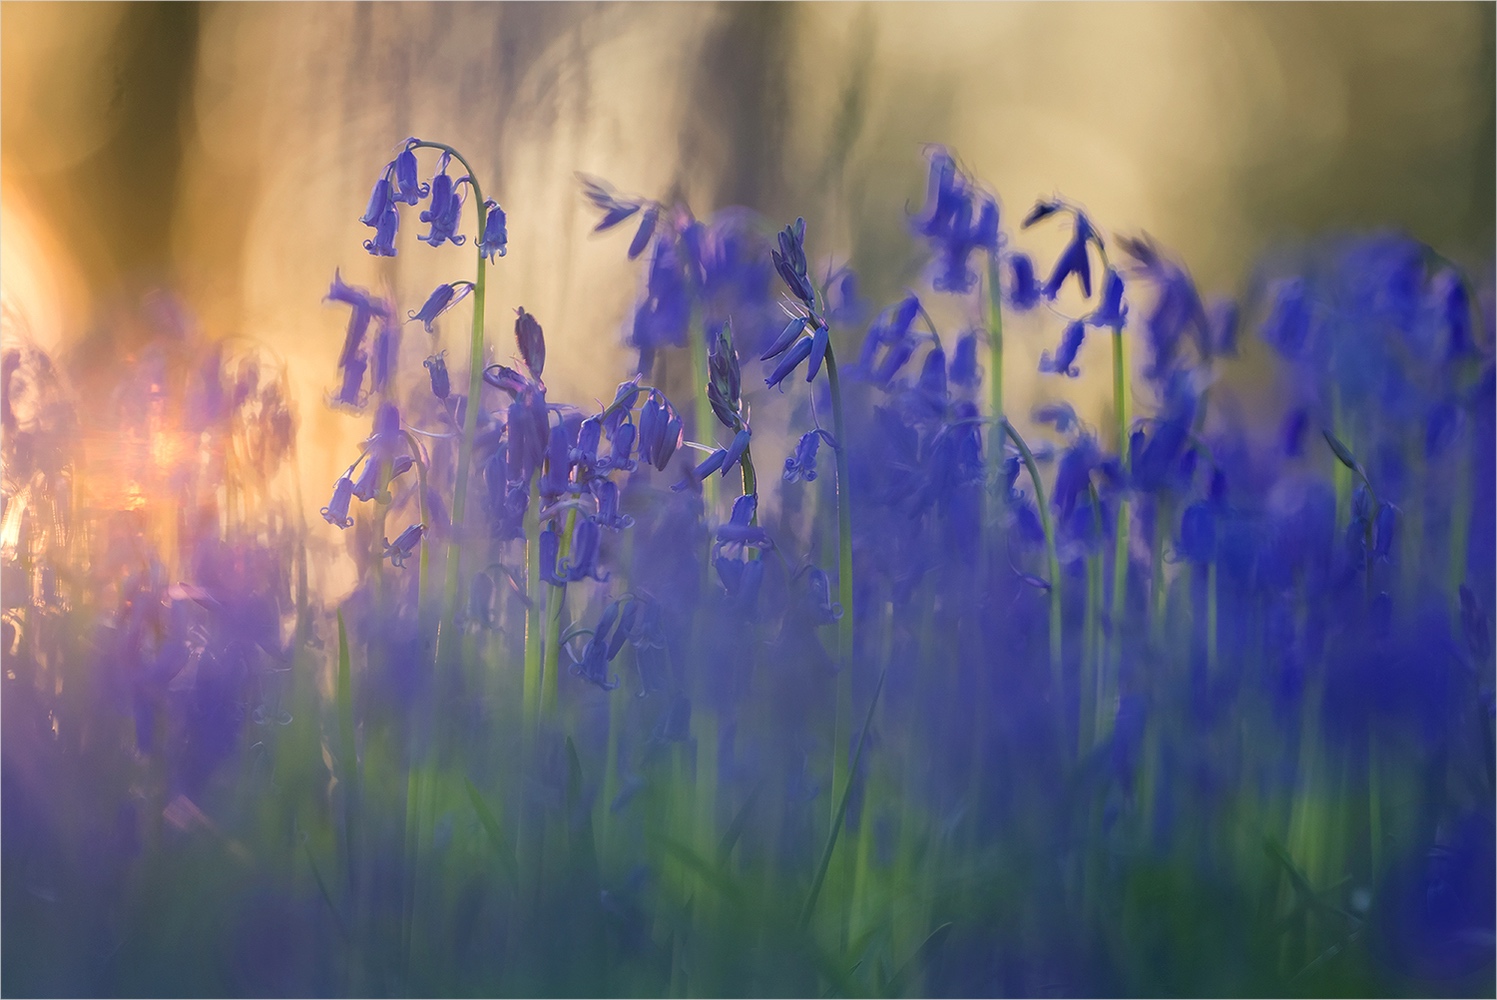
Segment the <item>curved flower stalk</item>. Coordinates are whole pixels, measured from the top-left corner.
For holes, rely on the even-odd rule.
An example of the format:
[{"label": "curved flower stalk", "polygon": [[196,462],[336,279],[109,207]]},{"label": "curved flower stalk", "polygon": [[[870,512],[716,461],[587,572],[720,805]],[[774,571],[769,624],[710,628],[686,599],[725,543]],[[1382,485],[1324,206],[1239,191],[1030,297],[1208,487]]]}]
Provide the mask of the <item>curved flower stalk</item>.
[{"label": "curved flower stalk", "polygon": [[[439,621],[449,622],[455,615],[467,503],[468,483],[479,410],[478,401],[482,384],[486,264],[507,253],[506,215],[495,200],[485,198],[472,167],[459,151],[448,145],[412,137],[404,143],[401,153],[389,163],[375,185],[362,222],[377,231],[364,247],[374,256],[396,256],[395,240],[400,220],[397,205],[415,206],[430,198],[419,219],[430,227],[418,239],[434,248],[446,243],[463,247],[468,237],[458,232],[469,189],[473,195],[477,261],[474,281],[440,284],[420,311],[410,315],[432,333],[432,323],[442,313],[471,293],[473,304],[469,351],[469,377],[457,461],[446,575]],[[437,169],[429,183],[420,182],[416,152],[419,148],[441,151]],[[454,179],[448,171],[454,158],[467,173]]]}]

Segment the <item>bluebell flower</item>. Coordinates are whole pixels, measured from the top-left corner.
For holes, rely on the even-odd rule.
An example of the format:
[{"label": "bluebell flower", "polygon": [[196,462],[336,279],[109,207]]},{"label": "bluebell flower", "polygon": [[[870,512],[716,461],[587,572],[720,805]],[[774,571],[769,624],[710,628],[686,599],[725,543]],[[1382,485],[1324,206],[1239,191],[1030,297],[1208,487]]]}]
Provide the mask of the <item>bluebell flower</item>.
[{"label": "bluebell flower", "polygon": [[861,321],[864,308],[858,293],[858,278],[855,272],[845,267],[834,274],[828,283],[824,296],[824,315],[829,322],[847,325],[855,325]]},{"label": "bluebell flower", "polygon": [[389,459],[402,452],[406,445],[399,408],[391,401],[387,400],[380,404],[374,415],[370,437],[364,442],[373,456]]},{"label": "bluebell flower", "polygon": [[814,308],[815,300],[814,290],[808,277],[808,267],[804,249],[805,220],[799,217],[793,227],[788,225],[778,236],[778,249],[771,249],[771,256],[776,270],[789,290],[809,308]]},{"label": "bluebell flower", "polygon": [[1211,356],[1235,356],[1237,352],[1237,335],[1240,315],[1237,303],[1229,299],[1216,299],[1207,310],[1207,321],[1210,334]]},{"label": "bluebell flower", "polygon": [[938,341],[927,354],[917,384],[917,390],[937,405],[937,413],[944,412],[948,391],[946,355]]},{"label": "bluebell flower", "polygon": [[618,198],[606,182],[578,173],[578,178],[582,183],[585,196],[598,208],[603,210],[605,214],[600,222],[595,226],[594,232],[603,232],[621,223],[640,210],[641,202]]},{"label": "bluebell flower", "polygon": [[[830,345],[829,340],[829,329],[826,324],[822,324],[817,327],[812,338],[808,369],[805,381],[809,383],[813,381],[820,370]],[[942,376],[944,380],[944,360],[942,366]]]},{"label": "bluebell flower", "polygon": [[[921,307],[917,296],[910,295],[881,311],[869,328],[855,368],[863,379],[886,385],[893,375],[913,353],[917,341],[910,335],[910,328]],[[880,351],[886,352],[880,361]]]},{"label": "bluebell flower", "polygon": [[599,527],[593,520],[578,520],[573,529],[569,553],[562,568],[570,582],[579,582],[586,578],[591,577],[601,582],[607,579],[607,574],[600,574],[597,564],[600,539]]},{"label": "bluebell flower", "polygon": [[559,423],[550,428],[539,490],[542,497],[551,502],[570,492],[570,441],[565,423]]},{"label": "bluebell flower", "polygon": [[364,373],[367,369],[367,358],[363,346],[370,323],[376,318],[385,319],[389,314],[389,307],[381,300],[371,295],[367,290],[349,285],[342,281],[340,272],[335,271],[335,278],[325,299],[343,303],[352,307],[343,347],[339,357],[339,367],[344,370],[345,380],[344,390],[338,398],[349,406],[358,406]]},{"label": "bluebell flower", "polygon": [[328,505],[321,509],[320,514],[332,525],[345,529],[353,525],[353,521],[349,514],[349,509],[353,494],[354,483],[346,473],[336,482],[333,495]]},{"label": "bluebell flower", "polygon": [[598,452],[602,437],[603,426],[600,416],[592,416],[582,421],[578,430],[577,439],[572,448],[570,457],[573,464],[578,466],[590,473],[599,466]]},{"label": "bluebell flower", "polygon": [[714,473],[721,471],[728,456],[728,449],[718,448],[709,453],[708,457],[694,467],[688,468],[686,477],[671,487],[674,492],[681,492],[689,489],[697,490],[705,479]]},{"label": "bluebell flower", "polygon": [[388,169],[375,183],[365,213],[360,217],[360,222],[370,228],[378,229],[388,209],[392,208],[393,192]]},{"label": "bluebell flower", "polygon": [[640,353],[639,371],[647,371],[652,363],[655,349],[670,346],[684,346],[690,322],[692,304],[691,293],[684,276],[680,258],[674,241],[663,238],[655,240],[647,282],[646,296],[635,311],[630,342]]},{"label": "bluebell flower", "polygon": [[[613,622],[601,623],[584,648],[583,654],[580,660],[575,660],[570,669],[572,674],[606,691],[616,690],[620,683],[617,675],[610,674],[608,670],[607,643],[607,633]],[[616,613],[614,606],[610,604],[610,609]]]},{"label": "bluebell flower", "polygon": [[1031,412],[1031,418],[1038,423],[1052,425],[1059,434],[1068,435],[1079,427],[1080,423],[1073,407],[1068,402],[1058,401],[1039,405]]},{"label": "bluebell flower", "polygon": [[600,526],[616,531],[624,530],[633,525],[634,520],[630,515],[620,513],[620,493],[618,485],[611,480],[605,479],[592,486],[591,491],[597,502],[597,511],[593,518]]},{"label": "bluebell flower", "polygon": [[343,367],[343,377],[339,391],[334,401],[351,409],[358,409],[363,406],[366,398],[363,392],[363,379],[369,365],[364,354],[360,354],[347,360]]},{"label": "bluebell flower", "polygon": [[420,541],[421,537],[425,530],[425,525],[417,523],[407,527],[392,544],[388,539],[384,539],[385,550],[384,557],[390,559],[394,567],[399,568],[403,567],[405,559],[410,558]]},{"label": "bluebell flower", "polygon": [[796,482],[800,481],[811,482],[817,479],[816,458],[821,438],[827,434],[818,428],[802,435],[792,456],[787,457],[782,477],[785,482]]},{"label": "bluebell flower", "polygon": [[558,559],[560,548],[560,537],[549,523],[541,532],[539,542],[539,556],[538,560],[540,575],[544,582],[553,586],[564,586],[567,581],[565,575],[558,572]]},{"label": "bluebell flower", "polygon": [[450,394],[450,380],[444,357],[445,351],[426,358],[423,364],[428,370],[430,377],[432,392],[440,400],[446,400]]},{"label": "bluebell flower", "polygon": [[682,441],[683,423],[666,397],[657,391],[652,390],[641,410],[638,439],[638,449],[641,458],[648,461],[659,471],[663,471]]},{"label": "bluebell flower", "polygon": [[420,221],[431,225],[428,234],[418,235],[419,239],[433,247],[449,241],[456,246],[462,246],[466,237],[455,233],[459,224],[466,193],[459,194],[458,188],[469,180],[466,176],[454,181],[447,172],[451,157],[449,153],[444,152],[439,162],[438,171],[431,183],[431,198],[428,209],[420,214]]},{"label": "bluebell flower", "polygon": [[1063,454],[1057,466],[1053,502],[1062,517],[1069,517],[1076,507],[1078,500],[1088,494],[1092,471],[1101,465],[1103,456],[1094,436],[1082,432]]},{"label": "bluebell flower", "polygon": [[1381,502],[1378,507],[1374,522],[1374,542],[1373,557],[1380,560],[1387,560],[1391,553],[1397,526],[1397,508],[1391,503]]},{"label": "bluebell flower", "polygon": [[543,372],[546,351],[543,331],[538,321],[522,307],[516,310],[515,334],[523,362],[533,378],[539,380]]},{"label": "bluebell flower", "polygon": [[379,318],[379,327],[372,342],[371,355],[371,391],[383,395],[387,393],[395,376],[396,363],[399,356],[402,332],[402,325],[387,306]]},{"label": "bluebell flower", "polygon": [[915,230],[930,241],[936,256],[936,273],[932,283],[937,290],[961,294],[971,289],[976,277],[968,265],[971,253],[979,248],[995,254],[1000,243],[997,201],[979,192],[972,181],[960,174],[950,153],[942,147],[934,147],[930,152],[931,163],[929,189],[926,207],[914,221]]},{"label": "bluebell flower", "polygon": [[974,330],[963,334],[957,341],[951,358],[948,376],[950,383],[966,389],[976,388],[981,382],[984,372],[977,362],[977,350],[980,333]]},{"label": "bluebell flower", "polygon": [[813,624],[822,625],[835,623],[843,616],[844,610],[840,603],[832,602],[830,594],[830,582],[826,573],[818,567],[813,566],[808,569],[806,581],[808,601],[807,605]]},{"label": "bluebell flower", "polygon": [[485,219],[479,246],[479,254],[493,263],[496,257],[504,257],[507,252],[507,219],[504,211],[494,199],[485,199]]},{"label": "bluebell flower", "polygon": [[1024,254],[1017,252],[1007,255],[1010,273],[1010,286],[1007,298],[1010,305],[1021,313],[1034,308],[1039,302],[1043,292],[1031,258]]},{"label": "bluebell flower", "polygon": [[1313,313],[1313,306],[1303,281],[1296,279],[1287,279],[1276,284],[1272,290],[1273,298],[1272,311],[1260,330],[1261,336],[1282,355],[1291,359],[1299,356],[1304,349],[1310,333]]},{"label": "bluebell flower", "polygon": [[1186,508],[1181,517],[1177,547],[1180,556],[1193,563],[1204,564],[1213,561],[1216,555],[1216,512],[1212,503],[1205,501],[1197,501]]},{"label": "bluebell flower", "polygon": [[413,148],[407,146],[390,165],[398,188],[392,197],[393,201],[414,206],[429,194],[430,186],[419,181],[418,166],[416,155]]},{"label": "bluebell flower", "polygon": [[1303,440],[1310,421],[1309,411],[1303,407],[1297,407],[1286,413],[1280,432],[1281,448],[1286,456],[1295,457],[1303,454]]},{"label": "bluebell flower", "polygon": [[739,358],[733,342],[731,323],[724,323],[709,343],[709,371],[708,392],[709,404],[720,423],[730,430],[737,430],[743,422],[740,414],[741,400],[741,372]]},{"label": "bluebell flower", "polygon": [[642,605],[641,600],[630,598],[623,605],[617,620],[617,624],[609,641],[606,652],[608,662],[612,662],[621,650],[624,644],[633,638]]},{"label": "bluebell flower", "polygon": [[640,224],[632,240],[627,252],[628,259],[633,260],[639,257],[646,248],[655,231],[659,212],[658,206],[651,205],[642,215]]},{"label": "bluebell flower", "polygon": [[761,356],[760,361],[767,361],[785,352],[796,342],[811,320],[806,316],[796,316],[789,321],[782,331]]},{"label": "bluebell flower", "polygon": [[473,287],[471,283],[464,281],[439,285],[429,296],[419,311],[408,313],[408,321],[420,321],[427,333],[435,333],[432,325],[439,316],[466,297]]},{"label": "bluebell flower", "polygon": [[811,356],[815,339],[811,337],[802,337],[785,354],[769,377],[765,379],[767,387],[774,387],[790,375],[803,362]]},{"label": "bluebell flower", "polygon": [[1105,275],[1100,303],[1096,310],[1087,318],[1087,322],[1094,327],[1119,329],[1124,326],[1128,312],[1127,306],[1123,303],[1124,283],[1120,274],[1114,268],[1108,268]]},{"label": "bluebell flower", "polygon": [[483,379],[485,383],[507,393],[516,398],[532,389],[531,381],[517,371],[502,364],[495,364],[486,367],[483,373]]},{"label": "bluebell flower", "polygon": [[715,548],[748,546],[758,548],[773,548],[772,542],[766,531],[761,527],[752,523],[757,509],[757,495],[747,494],[739,497],[735,502],[728,522],[718,527]]},{"label": "bluebell flower", "polygon": [[1021,222],[1020,229],[1027,229],[1046,218],[1062,210],[1065,205],[1058,199],[1040,199]]},{"label": "bluebell flower", "polygon": [[394,243],[398,231],[399,221],[399,212],[393,203],[387,203],[374,226],[376,233],[372,239],[364,241],[363,246],[373,256],[396,256],[396,249]]},{"label": "bluebell flower", "polygon": [[633,471],[638,467],[632,456],[636,433],[635,425],[628,420],[615,426],[610,435],[610,454],[599,460],[598,469],[605,471]]},{"label": "bluebell flower", "polygon": [[732,469],[737,466],[750,441],[751,433],[749,428],[745,427],[738,431],[725,453],[720,474],[725,478]]},{"label": "bluebell flower", "polygon": [[1062,374],[1073,378],[1079,376],[1079,371],[1074,365],[1076,357],[1084,341],[1086,327],[1084,322],[1078,320],[1070,323],[1063,332],[1061,341],[1054,356],[1048,350],[1042,351],[1039,367],[1040,372]]},{"label": "bluebell flower", "polygon": [[467,615],[467,622],[481,629],[489,628],[492,621],[492,609],[494,593],[494,580],[488,573],[480,571],[474,575],[469,589]]},{"label": "bluebell flower", "polygon": [[1074,274],[1081,286],[1083,295],[1090,299],[1092,289],[1088,245],[1093,238],[1094,231],[1087,217],[1077,210],[1074,214],[1074,225],[1072,238],[1058,259],[1054,268],[1044,284],[1042,291],[1046,298],[1053,301],[1066,280]]}]

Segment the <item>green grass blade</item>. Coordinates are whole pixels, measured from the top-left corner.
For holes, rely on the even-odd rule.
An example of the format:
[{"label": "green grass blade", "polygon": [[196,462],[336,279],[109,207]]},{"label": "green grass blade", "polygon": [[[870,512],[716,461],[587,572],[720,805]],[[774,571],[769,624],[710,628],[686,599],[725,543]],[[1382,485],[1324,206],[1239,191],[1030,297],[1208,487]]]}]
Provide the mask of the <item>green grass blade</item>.
[{"label": "green grass blade", "polygon": [[500,861],[506,878],[512,888],[518,890],[519,880],[518,870],[514,850],[497,818],[485,802],[473,782],[465,779],[465,785],[469,799]]},{"label": "green grass blade", "polygon": [[742,805],[719,843],[717,854],[718,866],[725,867],[738,840],[746,828],[752,810],[763,787],[765,779],[761,778]]},{"label": "green grass blade", "polygon": [[887,995],[895,996],[903,994],[908,986],[909,980],[917,970],[926,966],[940,950],[954,925],[948,921],[935,928],[911,956],[887,982],[885,991]]},{"label": "green grass blade", "polygon": [[571,860],[576,877],[586,880],[589,889],[596,886],[598,874],[598,869],[591,814],[582,803],[582,771],[579,757],[573,740],[570,736],[565,740],[568,759],[567,805],[568,834]]},{"label": "green grass blade", "polygon": [[310,848],[304,840],[302,846],[315,881],[332,915],[337,929],[346,944],[351,940],[347,925],[339,911],[312,855]]},{"label": "green grass blade", "polygon": [[886,671],[881,671],[857,744],[852,764],[841,792],[836,811],[813,883],[801,913],[798,925],[802,931],[808,926],[825,879],[844,819],[854,778],[859,767],[867,736],[884,682]]}]

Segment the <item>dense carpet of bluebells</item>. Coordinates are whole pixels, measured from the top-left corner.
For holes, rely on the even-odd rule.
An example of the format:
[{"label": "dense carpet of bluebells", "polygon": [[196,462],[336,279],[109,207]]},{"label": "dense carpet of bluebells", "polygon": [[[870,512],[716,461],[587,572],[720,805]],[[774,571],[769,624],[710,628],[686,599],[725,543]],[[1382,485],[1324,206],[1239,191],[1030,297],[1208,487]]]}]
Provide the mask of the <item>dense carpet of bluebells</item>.
[{"label": "dense carpet of bluebells", "polygon": [[[633,366],[608,402],[554,399],[544,381],[548,343],[577,357],[607,331],[558,331],[503,296],[507,217],[458,150],[412,138],[380,173],[363,218],[370,255],[442,254],[455,271],[416,309],[332,275],[324,307],[348,314],[327,401],[369,428],[361,449],[292,501],[294,417],[276,361],[252,346],[207,342],[171,319],[88,416],[111,427],[150,502],[90,505],[68,369],[10,328],[4,351],[3,987],[7,994],[574,995],[1492,994],[1494,949],[1493,671],[1494,387],[1491,283],[1402,235],[1343,237],[1275,255],[1234,300],[1207,297],[1169,251],[1055,198],[1016,218],[944,148],[928,151],[929,195],[908,224],[925,265],[876,299],[808,226],[728,208],[707,218],[582,177],[579,196],[639,271],[640,298],[625,328]],[[350,552],[359,584],[336,608],[308,589],[308,560]],[[1093,337],[1113,364],[1106,407],[1076,397],[1079,349]],[[1039,371],[1005,369],[1004,338],[1044,337]],[[1046,402],[1029,414],[1006,410],[1003,386],[1038,379]],[[1037,229],[1062,235],[1059,256],[1026,253]]]}]

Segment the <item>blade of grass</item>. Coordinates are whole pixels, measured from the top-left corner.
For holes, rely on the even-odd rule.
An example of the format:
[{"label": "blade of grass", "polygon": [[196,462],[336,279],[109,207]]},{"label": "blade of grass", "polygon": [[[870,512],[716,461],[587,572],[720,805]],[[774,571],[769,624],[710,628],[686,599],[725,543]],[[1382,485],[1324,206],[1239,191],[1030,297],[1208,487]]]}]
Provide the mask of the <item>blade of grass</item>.
[{"label": "blade of grass", "polygon": [[940,925],[933,930],[911,956],[887,982],[886,991],[888,995],[901,995],[905,990],[908,980],[917,969],[924,966],[931,961],[944,943],[954,925],[949,921]]},{"label": "blade of grass", "polygon": [[465,786],[470,801],[500,861],[505,875],[511,886],[517,890],[519,883],[518,869],[513,848],[506,836],[497,818],[484,801],[476,787],[471,780],[465,779]]},{"label": "blade of grass", "polygon": [[881,671],[857,744],[851,768],[844,783],[815,878],[800,915],[798,926],[802,932],[808,927],[831,861],[850,798],[851,787],[862,757],[867,736],[884,682],[886,671]]},{"label": "blade of grass", "polygon": [[746,828],[751,812],[763,787],[765,779],[761,778],[742,805],[719,843],[717,854],[717,862],[720,867],[726,867],[736,843]]},{"label": "blade of grass", "polygon": [[301,845],[321,894],[332,915],[337,929],[346,944],[350,942],[350,934],[347,926],[335,903],[306,842],[304,840]]}]

